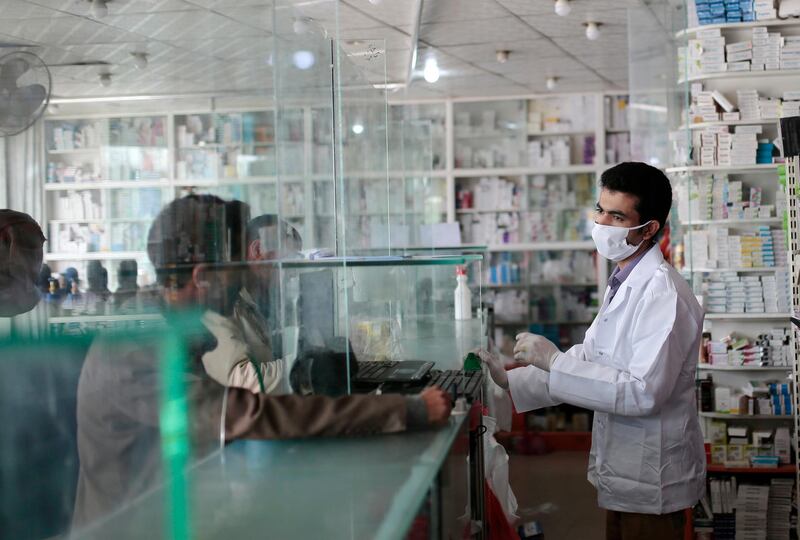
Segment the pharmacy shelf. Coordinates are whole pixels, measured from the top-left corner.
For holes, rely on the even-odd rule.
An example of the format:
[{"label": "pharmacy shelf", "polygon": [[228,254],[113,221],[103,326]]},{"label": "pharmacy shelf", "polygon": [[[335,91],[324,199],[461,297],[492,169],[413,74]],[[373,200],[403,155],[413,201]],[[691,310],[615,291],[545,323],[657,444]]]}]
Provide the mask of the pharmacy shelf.
[{"label": "pharmacy shelf", "polygon": [[163,315],[155,313],[150,313],[146,314],[127,314],[105,315],[85,315],[49,317],[48,322],[52,324],[87,323],[122,322],[126,321],[163,320]]},{"label": "pharmacy shelf", "polygon": [[628,128],[606,128],[604,131],[608,134],[619,134],[630,133],[632,129]]},{"label": "pharmacy shelf", "polygon": [[730,30],[745,30],[760,27],[775,28],[789,26],[799,26],[800,22],[796,19],[790,19],[786,20],[778,19],[770,19],[766,20],[761,20],[750,22],[727,23],[703,25],[689,28],[675,32],[675,37],[678,38],[688,35],[693,35],[701,31],[706,30],[719,29],[723,31]]},{"label": "pharmacy shelf", "polygon": [[502,284],[482,284],[482,287],[492,289],[526,289],[532,287],[597,287],[597,282],[585,283],[571,283],[549,282],[539,282],[537,283],[531,283],[523,284],[525,283]]},{"label": "pharmacy shelf", "polygon": [[481,287],[489,289],[526,289],[530,286],[528,284],[518,283],[511,284],[481,284]]},{"label": "pharmacy shelf", "polygon": [[726,121],[704,122],[699,122],[681,126],[679,129],[680,131],[701,129],[726,126],[762,125],[768,125],[777,124],[780,120],[780,118],[765,118],[749,120]]},{"label": "pharmacy shelf", "polygon": [[576,250],[593,251],[597,248],[592,240],[586,241],[564,241],[529,243],[501,244],[492,245],[488,246],[488,251],[493,252],[539,251],[571,251]]},{"label": "pharmacy shelf", "polygon": [[67,183],[46,183],[44,186],[45,191],[61,191],[84,190],[119,189],[134,188],[157,188],[172,187],[168,179],[159,179],[157,180],[144,180],[112,181],[81,182]]},{"label": "pharmacy shelf", "polygon": [[599,172],[603,170],[605,166],[597,165],[592,165],[581,164],[561,167],[544,168],[538,167],[502,168],[468,169],[454,169],[453,174],[456,178],[482,177],[499,176],[520,176],[550,174],[573,174]]},{"label": "pharmacy shelf", "polygon": [[681,270],[684,271],[702,273],[723,273],[727,272],[746,273],[774,273],[789,270],[785,267],[751,267],[729,268],[691,268],[685,267]]},{"label": "pharmacy shelf", "polygon": [[578,129],[576,130],[550,131],[533,130],[529,130],[526,134],[530,137],[564,136],[583,135],[595,135],[595,129]]},{"label": "pharmacy shelf", "polygon": [[97,260],[110,260],[133,259],[139,259],[147,257],[147,253],[143,251],[121,251],[117,252],[98,252],[76,253],[44,253],[44,261],[74,261]]},{"label": "pharmacy shelf", "polygon": [[[454,141],[465,140],[486,139],[509,138],[516,138],[525,133],[522,131],[498,131],[496,132],[480,133],[462,134],[454,133]],[[455,126],[457,131],[458,126]]]},{"label": "pharmacy shelf", "polygon": [[732,226],[743,225],[761,225],[782,224],[783,222],[781,218],[774,217],[772,218],[735,219],[705,220],[697,220],[685,222],[682,223],[683,226],[693,226],[728,225]]},{"label": "pharmacy shelf", "polygon": [[495,321],[495,326],[516,327],[527,327],[534,324],[545,325],[567,325],[590,326],[593,321],[556,320],[552,321],[542,321],[532,320],[530,321]]},{"label": "pharmacy shelf", "polygon": [[[253,176],[251,177],[239,177],[199,179],[182,179],[174,180],[171,185],[178,187],[212,187],[228,185],[245,185],[254,184],[259,185],[278,184],[278,176]],[[303,183],[306,179],[299,175],[287,175],[280,178],[281,184],[296,183]]]},{"label": "pharmacy shelf", "polygon": [[156,218],[150,217],[148,218],[111,218],[105,219],[101,218],[97,219],[70,219],[48,220],[48,223],[54,225],[86,224],[103,223],[101,224],[110,223],[132,223],[143,222],[150,223]]},{"label": "pharmacy shelf", "polygon": [[[255,142],[248,143],[242,142],[234,142],[230,143],[214,143],[190,145],[187,145],[176,147],[180,150],[201,150],[208,149],[231,148],[235,148],[243,146],[250,147],[270,147],[275,146],[275,143]],[[299,142],[297,141],[287,141],[289,144]],[[304,141],[298,141],[302,143]]]},{"label": "pharmacy shelf", "polygon": [[781,474],[793,474],[797,473],[797,465],[784,465],[777,467],[727,467],[723,465],[707,465],[705,470],[709,473],[738,474],[770,475]]},{"label": "pharmacy shelf", "polygon": [[698,364],[697,368],[700,370],[709,371],[727,371],[750,372],[781,372],[792,371],[792,366],[732,366],[722,365]]},{"label": "pharmacy shelf", "polygon": [[519,212],[523,211],[519,208],[492,209],[482,209],[470,208],[468,209],[456,209],[456,214],[469,214],[492,213],[507,213]]},{"label": "pharmacy shelf", "polygon": [[699,412],[700,417],[715,419],[730,420],[762,420],[785,421],[793,421],[794,417],[790,415],[781,416],[777,415],[740,415],[727,413],[707,412]]},{"label": "pharmacy shelf", "polygon": [[47,153],[53,155],[68,155],[75,154],[98,153],[101,149],[101,147],[97,147],[95,148],[77,148],[69,149],[47,150]]},{"label": "pharmacy shelf", "polygon": [[743,321],[751,320],[782,321],[789,322],[790,314],[772,313],[705,313],[705,320],[720,320]]},{"label": "pharmacy shelf", "polygon": [[776,70],[729,72],[709,73],[687,78],[682,78],[678,79],[678,84],[683,84],[687,82],[697,82],[709,80],[713,80],[726,79],[730,80],[753,79],[761,79],[767,77],[796,77],[800,76],[800,69],[791,69],[789,70]]},{"label": "pharmacy shelf", "polygon": [[666,170],[667,173],[671,173],[718,172],[722,173],[726,172],[735,173],[767,173],[776,171],[779,164],[773,163],[771,164],[760,164],[729,166],[691,166],[669,167]]}]

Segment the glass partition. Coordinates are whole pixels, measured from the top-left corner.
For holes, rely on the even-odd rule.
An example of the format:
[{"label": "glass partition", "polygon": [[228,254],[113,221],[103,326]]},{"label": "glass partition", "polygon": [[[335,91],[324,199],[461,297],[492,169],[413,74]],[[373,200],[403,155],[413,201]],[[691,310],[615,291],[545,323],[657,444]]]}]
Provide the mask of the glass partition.
[{"label": "glass partition", "polygon": [[[484,310],[481,301],[482,254],[473,252],[432,253],[424,239],[425,227],[444,221],[444,182],[434,178],[434,128],[428,119],[387,120],[385,43],[373,40],[339,41],[339,1],[297,2],[278,0],[250,6],[226,5],[180,12],[153,6],[154,21],[199,29],[204,43],[174,39],[174,50],[190,49],[198,60],[187,68],[151,50],[149,69],[139,70],[127,54],[111,70],[112,86],[69,84],[69,77],[54,76],[62,104],[25,136],[42,143],[37,154],[5,154],[26,171],[44,164],[37,184],[11,183],[33,202],[0,215],[0,263],[17,256],[24,289],[0,280],[0,362],[4,391],[0,411],[8,432],[0,465],[2,538],[190,538],[228,534],[281,536],[287,523],[308,527],[296,513],[264,528],[262,506],[232,504],[255,495],[266,507],[294,488],[335,497],[337,535],[329,534],[333,510],[310,527],[322,536],[356,539],[379,527],[387,539],[403,537],[456,436],[467,427],[464,414],[432,423],[421,392],[436,383],[458,396],[481,394],[480,372],[463,372],[467,352],[486,345]],[[363,457],[382,469],[394,495],[376,508],[367,500],[390,492],[349,480],[364,473],[346,449],[360,457],[361,447],[372,453]],[[418,433],[378,441],[353,439],[331,450],[337,436],[411,432]],[[305,476],[288,464],[299,448],[316,456]],[[396,365],[395,379],[376,382],[362,371]],[[119,11],[105,21],[121,31],[138,16]],[[64,9],[93,25],[79,2]],[[267,439],[293,439],[284,445],[263,443]]]}]

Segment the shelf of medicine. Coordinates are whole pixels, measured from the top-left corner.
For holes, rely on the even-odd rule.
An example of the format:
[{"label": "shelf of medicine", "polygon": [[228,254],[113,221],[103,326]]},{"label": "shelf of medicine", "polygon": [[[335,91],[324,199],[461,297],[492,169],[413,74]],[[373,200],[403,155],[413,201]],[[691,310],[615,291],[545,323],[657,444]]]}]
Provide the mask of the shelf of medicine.
[{"label": "shelf of medicine", "polygon": [[729,225],[733,226],[740,225],[759,225],[782,224],[782,218],[772,217],[770,218],[735,219],[703,220],[697,220],[685,222],[682,223],[683,226],[698,226],[721,225]]},{"label": "shelf of medicine", "polygon": [[784,465],[777,467],[727,467],[723,465],[707,465],[706,470],[709,473],[745,474],[760,474],[764,475],[769,474],[795,474],[797,471],[797,465]]},{"label": "shelf of medicine", "polygon": [[117,252],[96,252],[74,253],[44,253],[44,261],[73,261],[96,260],[109,260],[132,259],[139,259],[147,257],[147,253],[143,251],[121,251]]},{"label": "shelf of medicine", "polygon": [[488,246],[488,251],[493,252],[533,251],[559,251],[582,250],[594,251],[597,248],[592,240],[586,241],[562,241],[529,243],[499,244]]},{"label": "shelf of medicine", "polygon": [[518,327],[525,327],[536,324],[543,325],[572,325],[587,326],[591,325],[593,321],[575,321],[571,320],[561,321],[540,321],[532,320],[530,321],[495,321],[495,326]]},{"label": "shelf of medicine", "polygon": [[776,171],[779,164],[774,163],[770,164],[733,165],[729,166],[690,166],[668,167],[666,170],[667,173],[714,172],[749,173],[767,173]]},{"label": "shelf of medicine", "polygon": [[87,315],[65,316],[52,317],[48,318],[48,323],[53,324],[86,323],[107,322],[141,321],[146,320],[163,320],[163,315],[155,313],[149,313],[145,314],[120,314],[98,315]]},{"label": "shelf of medicine", "polygon": [[[248,143],[239,141],[241,142],[221,143],[213,143],[182,146],[176,147],[180,150],[201,150],[206,149],[229,148],[234,148],[243,146],[254,147],[270,147],[275,146],[275,143],[257,142],[250,142]],[[280,143],[283,144],[302,143],[304,141],[287,141]]]},{"label": "shelf of medicine", "polygon": [[[253,176],[251,177],[239,177],[200,179],[178,179],[173,181],[171,185],[178,187],[215,187],[221,185],[260,184],[278,184],[278,176]],[[280,183],[302,183],[306,180],[302,176],[294,175],[287,175],[280,178]]]},{"label": "shelf of medicine", "polygon": [[468,209],[456,209],[456,214],[466,214],[489,213],[504,213],[520,212],[525,211],[519,208],[491,209],[484,209],[470,208]]},{"label": "shelf of medicine", "polygon": [[727,268],[693,268],[685,267],[680,270],[685,271],[703,273],[721,273],[725,272],[748,273],[762,273],[766,272],[771,273],[789,270],[785,267],[749,267]]},{"label": "shelf of medicine", "polygon": [[796,26],[800,25],[800,21],[796,19],[790,19],[786,20],[778,19],[770,19],[768,20],[761,20],[749,22],[727,23],[703,25],[689,28],[676,32],[674,37],[679,38],[688,35],[693,35],[701,31],[706,30],[719,29],[723,31],[730,30],[745,30],[757,27],[777,28],[787,26]]},{"label": "shelf of medicine", "polygon": [[[523,131],[508,131],[504,132],[499,132],[480,133],[462,134],[455,133],[453,138],[457,141],[459,140],[482,139],[511,138],[517,137],[523,133]],[[456,125],[456,130],[459,128]]]},{"label": "shelf of medicine", "polygon": [[453,174],[457,178],[500,176],[520,176],[535,175],[558,174],[573,174],[598,172],[604,169],[604,165],[584,164],[578,164],[568,166],[547,168],[535,167],[501,168],[469,169],[454,169]]},{"label": "shelf of medicine", "polygon": [[482,284],[482,287],[493,289],[524,289],[532,287],[597,287],[597,282],[585,283],[572,283],[550,282],[538,282],[536,283],[520,283],[498,284]]},{"label": "shelf of medicine", "polygon": [[779,415],[740,415],[727,413],[707,412],[699,412],[699,416],[702,417],[714,419],[733,420],[763,420],[786,421],[793,421],[794,417],[790,415],[783,416]]},{"label": "shelf of medicine", "polygon": [[595,129],[575,129],[577,130],[550,131],[532,130],[528,130],[527,135],[531,137],[563,136],[582,135],[591,135],[595,134]]},{"label": "shelf of medicine", "polygon": [[149,218],[109,218],[105,219],[101,218],[97,219],[66,219],[48,220],[48,223],[54,225],[86,224],[103,223],[122,223],[145,222],[151,222],[156,218],[151,217]]},{"label": "shelf of medicine", "polygon": [[94,147],[90,148],[84,148],[62,149],[48,149],[47,152],[48,154],[57,155],[81,154],[88,153],[95,153],[100,151],[102,147]]},{"label": "shelf of medicine", "polygon": [[43,187],[47,191],[95,190],[106,189],[145,188],[161,188],[173,186],[168,179],[159,179],[157,180],[139,180],[117,181],[76,182],[72,183],[46,183]]},{"label": "shelf of medicine", "polygon": [[789,314],[775,313],[705,313],[705,320],[729,320],[733,321],[760,320],[769,320],[789,322]]},{"label": "shelf of medicine", "polygon": [[728,371],[751,372],[775,372],[773,371],[781,372],[792,371],[792,366],[736,366],[722,365],[702,364],[698,364],[697,369],[707,371]]},{"label": "shelf of medicine", "polygon": [[780,120],[780,118],[766,118],[747,120],[726,121],[704,122],[699,122],[681,126],[679,129],[680,131],[702,129],[714,127],[727,126],[761,125],[766,125],[777,124]]},{"label": "shelf of medicine", "polygon": [[687,82],[697,82],[709,80],[722,79],[736,80],[753,78],[776,77],[795,77],[800,76],[800,69],[787,69],[785,70],[776,70],[720,72],[703,74],[688,78],[682,78],[678,79],[678,84],[683,84]]}]

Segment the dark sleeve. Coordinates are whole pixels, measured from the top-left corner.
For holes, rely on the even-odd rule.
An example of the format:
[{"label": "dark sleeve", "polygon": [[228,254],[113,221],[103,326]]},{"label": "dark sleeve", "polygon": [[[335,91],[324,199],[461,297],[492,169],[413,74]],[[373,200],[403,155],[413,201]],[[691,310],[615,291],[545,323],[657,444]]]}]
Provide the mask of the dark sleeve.
[{"label": "dark sleeve", "polygon": [[392,433],[405,430],[407,426],[406,398],[401,395],[357,395],[335,398],[324,396],[307,396],[291,395],[271,396],[253,393],[245,389],[229,388],[225,421],[226,440],[243,439],[282,439],[321,436],[359,435],[382,433]]}]

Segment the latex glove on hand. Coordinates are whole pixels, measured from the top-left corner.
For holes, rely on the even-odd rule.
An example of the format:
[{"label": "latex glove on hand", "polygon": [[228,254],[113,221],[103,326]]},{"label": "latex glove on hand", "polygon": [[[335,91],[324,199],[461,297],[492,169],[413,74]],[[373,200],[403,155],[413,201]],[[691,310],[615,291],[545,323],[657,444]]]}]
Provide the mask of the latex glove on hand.
[{"label": "latex glove on hand", "polygon": [[516,343],[514,349],[514,357],[516,361],[528,365],[533,365],[538,368],[549,372],[553,363],[560,351],[552,342],[542,336],[529,333],[521,333],[516,336]]},{"label": "latex glove on hand", "polygon": [[472,352],[478,355],[483,363],[488,367],[490,375],[493,380],[497,385],[506,390],[509,388],[507,375],[504,363],[496,354],[481,349]]}]

